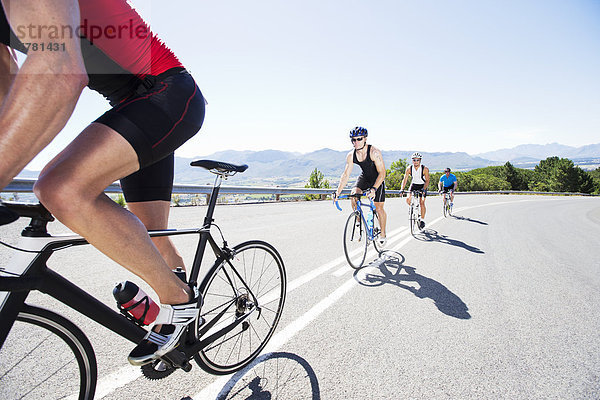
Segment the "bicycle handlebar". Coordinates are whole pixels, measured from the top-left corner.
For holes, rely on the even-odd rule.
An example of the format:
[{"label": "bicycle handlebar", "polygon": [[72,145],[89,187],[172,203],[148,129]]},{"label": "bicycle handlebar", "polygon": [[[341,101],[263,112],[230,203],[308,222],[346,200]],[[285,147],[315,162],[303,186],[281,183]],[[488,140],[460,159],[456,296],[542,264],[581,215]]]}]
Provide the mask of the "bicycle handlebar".
[{"label": "bicycle handlebar", "polygon": [[[338,199],[346,198],[350,198],[352,197],[357,198],[360,202],[360,198],[364,195],[360,194],[356,193],[356,194],[345,195],[341,195],[337,197],[338,198],[334,200],[334,203],[336,207],[339,211],[343,211],[338,202]],[[370,197],[369,199],[370,203],[369,205],[373,211],[374,210],[377,209],[376,208],[372,199]]]}]

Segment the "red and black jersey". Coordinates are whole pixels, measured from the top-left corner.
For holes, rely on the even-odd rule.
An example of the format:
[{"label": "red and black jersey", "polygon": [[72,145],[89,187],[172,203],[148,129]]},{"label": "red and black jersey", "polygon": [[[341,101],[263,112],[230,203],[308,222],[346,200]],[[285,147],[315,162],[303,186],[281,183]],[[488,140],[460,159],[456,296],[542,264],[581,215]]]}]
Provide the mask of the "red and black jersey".
[{"label": "red and black jersey", "polygon": [[[145,78],[158,75],[172,68],[183,68],[182,64],[168,47],[153,33],[145,22],[126,0],[79,0],[80,12],[80,26],[74,30],[70,27],[46,25],[41,27],[29,26],[10,26],[2,7],[0,5],[0,42],[26,54],[28,46],[20,40],[29,33],[38,34],[41,29],[55,38],[66,38],[70,35],[80,36],[82,54],[89,80],[88,87],[100,93],[112,101],[118,101],[131,95]],[[13,7],[19,4],[14,3]]]}]

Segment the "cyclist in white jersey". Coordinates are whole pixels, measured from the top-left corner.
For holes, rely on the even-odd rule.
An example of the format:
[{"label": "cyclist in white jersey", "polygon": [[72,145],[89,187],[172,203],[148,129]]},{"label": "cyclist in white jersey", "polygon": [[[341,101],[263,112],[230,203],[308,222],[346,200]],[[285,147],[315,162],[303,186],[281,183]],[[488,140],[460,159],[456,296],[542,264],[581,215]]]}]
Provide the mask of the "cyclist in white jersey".
[{"label": "cyclist in white jersey", "polygon": [[401,190],[404,190],[409,175],[412,177],[411,184],[408,190],[407,204],[410,205],[412,197],[412,190],[423,190],[423,196],[420,197],[421,223],[420,229],[423,229],[425,225],[424,218],[425,220],[426,210],[425,201],[430,180],[429,169],[425,166],[421,164],[422,157],[420,153],[416,152],[411,156],[412,161],[412,165],[406,169],[401,186]]}]

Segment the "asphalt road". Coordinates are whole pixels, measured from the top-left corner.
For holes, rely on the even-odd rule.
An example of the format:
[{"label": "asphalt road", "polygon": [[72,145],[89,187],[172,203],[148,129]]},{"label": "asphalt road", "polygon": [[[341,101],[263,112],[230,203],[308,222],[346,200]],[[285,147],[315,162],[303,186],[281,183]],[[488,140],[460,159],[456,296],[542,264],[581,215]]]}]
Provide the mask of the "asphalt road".
[{"label": "asphalt road", "polygon": [[[343,201],[344,212],[338,212],[330,201],[219,206],[214,217],[230,244],[252,239],[263,239],[274,245],[283,256],[288,275],[288,295],[282,319],[269,347],[251,368],[231,376],[213,377],[195,366],[190,373],[180,371],[161,381],[148,381],[125,359],[133,345],[84,317],[67,310],[63,313],[83,328],[95,347],[100,375],[97,398],[118,399],[390,399],[600,399],[600,199],[582,197],[458,195],[455,202],[454,217],[442,218],[440,197],[428,198],[427,228],[414,239],[407,231],[407,207],[403,199],[388,199],[388,250],[383,257],[370,256],[371,265],[355,272],[345,262],[342,246],[343,227],[351,205]],[[113,283],[126,279],[140,281],[89,246],[64,251],[51,259],[50,265],[112,307]],[[173,208],[171,227],[194,227],[202,220],[205,207]],[[195,248],[189,239],[180,238],[176,244],[189,260]],[[57,310],[64,309],[37,293],[29,301]],[[1,239],[21,229],[21,221],[0,230]],[[7,251],[2,249],[0,256],[5,263]]]}]

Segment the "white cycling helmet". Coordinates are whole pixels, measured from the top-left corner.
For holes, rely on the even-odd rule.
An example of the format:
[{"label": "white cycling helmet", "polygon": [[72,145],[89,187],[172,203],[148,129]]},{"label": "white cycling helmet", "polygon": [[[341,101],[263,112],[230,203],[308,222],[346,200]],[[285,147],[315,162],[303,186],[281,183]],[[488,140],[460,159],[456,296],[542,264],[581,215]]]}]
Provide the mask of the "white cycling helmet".
[{"label": "white cycling helmet", "polygon": [[422,155],[418,152],[414,152],[411,157],[412,158],[417,158],[422,159]]}]

